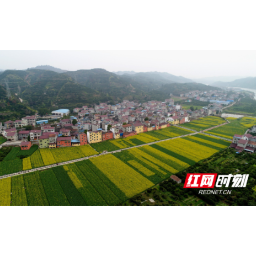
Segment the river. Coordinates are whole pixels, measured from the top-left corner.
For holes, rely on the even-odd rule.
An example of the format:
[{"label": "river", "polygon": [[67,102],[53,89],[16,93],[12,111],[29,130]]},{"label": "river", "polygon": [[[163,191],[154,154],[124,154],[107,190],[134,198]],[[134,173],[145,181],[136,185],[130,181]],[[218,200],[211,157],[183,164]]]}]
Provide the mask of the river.
[{"label": "river", "polygon": [[242,90],[250,91],[254,93],[254,98],[256,101],[256,90],[252,89],[244,88],[236,87],[232,87],[234,88],[238,88]]}]

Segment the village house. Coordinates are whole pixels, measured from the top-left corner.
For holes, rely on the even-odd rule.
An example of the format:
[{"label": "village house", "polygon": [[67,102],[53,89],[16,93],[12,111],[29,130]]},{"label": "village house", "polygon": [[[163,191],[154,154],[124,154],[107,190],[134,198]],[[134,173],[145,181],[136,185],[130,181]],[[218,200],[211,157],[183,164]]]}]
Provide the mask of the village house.
[{"label": "village house", "polygon": [[22,121],[27,122],[26,126],[27,125],[35,126],[36,124],[36,116],[27,116],[23,118],[22,117]]},{"label": "village house", "polygon": [[55,127],[52,127],[49,125],[45,126],[42,126],[41,129],[43,133],[46,132],[55,132]]},{"label": "village house", "polygon": [[18,135],[18,139],[23,141],[27,141],[30,134],[30,131],[19,131]]},{"label": "village house", "polygon": [[60,130],[60,134],[63,136],[70,136],[70,130],[63,128],[61,129]]},{"label": "village house", "polygon": [[101,142],[102,140],[102,131],[87,131],[87,138],[89,143],[94,143]]},{"label": "village house", "polygon": [[40,130],[30,130],[30,141],[38,141],[39,137],[42,135],[42,131]]},{"label": "village house", "polygon": [[130,124],[126,124],[121,126],[123,127],[121,128],[123,132],[131,132],[132,130],[132,125]]},{"label": "village house", "polygon": [[9,120],[9,121],[4,122],[4,125],[6,129],[10,129],[10,128],[14,127],[14,122]]},{"label": "village house", "polygon": [[71,147],[71,137],[58,137],[57,140],[57,148],[62,147]]},{"label": "village house", "polygon": [[102,141],[109,140],[109,139],[113,139],[114,138],[113,133],[114,132],[109,131],[107,132],[102,132]]},{"label": "village house", "polygon": [[23,142],[25,141],[21,142],[20,146],[21,150],[29,150],[31,148],[32,144],[29,140],[29,142]]},{"label": "village house", "polygon": [[171,175],[170,178],[179,184],[179,182],[180,184],[182,180],[175,175]]},{"label": "village house", "polygon": [[132,128],[134,132],[135,130],[137,134],[144,132],[143,131],[143,124],[139,122],[135,122],[132,124]]},{"label": "village house", "polygon": [[13,141],[13,142],[18,140],[17,132],[8,132],[6,136],[7,141]]},{"label": "village house", "polygon": [[62,119],[64,120],[60,120],[60,124],[62,128],[63,127],[67,124],[71,124],[71,120],[69,119]]},{"label": "village house", "polygon": [[78,136],[79,142],[80,140],[80,145],[86,145],[87,143],[87,134],[83,133],[79,133]]},{"label": "village house", "polygon": [[7,134],[11,132],[13,132],[17,133],[17,132],[16,128],[13,128],[9,129],[3,130],[2,135],[5,137],[7,137]]},{"label": "village house", "polygon": [[15,123],[14,124],[15,128],[19,128],[23,127],[27,125],[27,122],[24,120],[17,120],[13,122]]}]

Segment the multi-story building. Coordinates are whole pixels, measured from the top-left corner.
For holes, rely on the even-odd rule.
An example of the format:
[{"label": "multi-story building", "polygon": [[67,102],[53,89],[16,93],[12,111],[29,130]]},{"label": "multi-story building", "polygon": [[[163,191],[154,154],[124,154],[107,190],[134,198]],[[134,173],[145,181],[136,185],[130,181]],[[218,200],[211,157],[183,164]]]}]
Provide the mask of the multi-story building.
[{"label": "multi-story building", "polygon": [[40,130],[30,130],[30,141],[38,141],[39,137],[42,135],[42,131]]},{"label": "multi-story building", "polygon": [[124,124],[126,125],[122,125],[122,128],[123,132],[132,132],[132,125],[130,124]]},{"label": "multi-story building", "polygon": [[14,127],[14,122],[9,120],[9,121],[4,122],[4,125],[6,129],[10,129],[10,128]]},{"label": "multi-story building", "polygon": [[80,140],[80,145],[86,145],[87,143],[87,134],[83,133],[79,133],[78,136],[79,142]]},{"label": "multi-story building", "polygon": [[27,124],[26,120],[18,120],[14,121],[14,124],[15,128],[20,128],[26,126]]},{"label": "multi-story building", "polygon": [[30,131],[19,131],[18,135],[18,139],[23,141],[27,141],[30,134]]},{"label": "multi-story building", "polygon": [[102,131],[88,131],[87,134],[87,138],[89,143],[94,143],[101,142],[102,140]]},{"label": "multi-story building", "polygon": [[133,131],[136,131],[137,133],[138,134],[143,132],[143,124],[139,122],[134,122],[132,125]]},{"label": "multi-story building", "polygon": [[62,134],[64,136],[70,136],[70,130],[62,128],[61,130],[60,128],[60,134]]},{"label": "multi-story building", "polygon": [[47,135],[43,135],[39,137],[39,147],[42,148],[48,148],[49,146],[49,136]]},{"label": "multi-story building", "polygon": [[60,120],[61,127],[63,127],[67,124],[71,124],[71,120],[69,119],[62,119],[64,120]]},{"label": "multi-story building", "polygon": [[18,139],[17,132],[8,132],[6,136],[7,141],[17,141]]},{"label": "multi-story building", "polygon": [[58,137],[57,140],[57,148],[62,147],[70,147],[71,145],[71,137]]},{"label": "multi-story building", "polygon": [[7,137],[7,134],[11,132],[13,132],[17,133],[17,132],[16,128],[10,128],[12,129],[7,129],[3,130],[2,135],[5,137]]},{"label": "multi-story building", "polygon": [[32,144],[30,141],[26,142],[22,141],[24,142],[21,142],[20,146],[21,150],[29,150],[31,148]]},{"label": "multi-story building", "polygon": [[109,140],[109,139],[113,139],[113,132],[109,131],[107,132],[102,132],[102,141]]},{"label": "multi-story building", "polygon": [[27,116],[23,118],[22,117],[22,121],[26,123],[27,122],[26,126],[27,125],[35,126],[36,124],[36,116]]},{"label": "multi-story building", "polygon": [[50,125],[46,126],[42,126],[41,129],[43,133],[46,132],[55,132],[55,127],[51,127]]}]

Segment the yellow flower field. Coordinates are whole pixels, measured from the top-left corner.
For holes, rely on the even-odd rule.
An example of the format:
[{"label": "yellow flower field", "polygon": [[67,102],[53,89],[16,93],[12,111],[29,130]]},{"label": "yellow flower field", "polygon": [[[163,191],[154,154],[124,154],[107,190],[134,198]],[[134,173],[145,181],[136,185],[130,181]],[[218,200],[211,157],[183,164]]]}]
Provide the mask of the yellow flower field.
[{"label": "yellow flower field", "polygon": [[30,157],[26,157],[28,158],[23,158],[23,162],[22,160],[23,164],[23,170],[28,170],[32,169],[31,162],[31,161]]},{"label": "yellow flower field", "polygon": [[10,206],[11,198],[11,178],[7,178],[3,179],[0,179],[0,206]]},{"label": "yellow flower field", "polygon": [[223,148],[223,149],[227,147],[227,146],[217,143],[207,140],[193,136],[192,135],[193,139],[194,140],[208,144],[212,145],[213,146],[220,147],[218,148]]},{"label": "yellow flower field", "polygon": [[174,162],[185,168],[189,167],[189,164],[186,163],[165,153],[158,150],[149,146],[144,146],[143,148],[147,149],[146,150],[151,152],[155,154],[156,155],[158,155],[159,159],[165,158],[166,159]]},{"label": "yellow flower field", "polygon": [[89,145],[82,145],[84,146],[80,146],[79,148],[82,152],[85,157],[93,155],[98,154],[95,150],[96,149],[94,149]]},{"label": "yellow flower field", "polygon": [[143,162],[149,166],[153,168],[159,172],[163,174],[162,178],[163,177],[167,174],[167,173],[163,171],[156,165],[149,161],[137,154],[136,153],[136,152],[130,150],[129,153],[130,153],[134,156],[139,160]]},{"label": "yellow flower field", "polygon": [[56,162],[56,161],[51,152],[52,149],[46,148],[44,149],[40,149],[40,153],[42,157],[44,164],[44,165],[48,166],[47,165],[55,164]]},{"label": "yellow flower field", "polygon": [[212,155],[218,151],[214,149],[204,146],[200,145],[196,143],[192,142],[179,138],[176,139],[171,141],[160,142],[158,145],[162,147],[170,150],[176,153],[186,157],[194,161],[199,161]]},{"label": "yellow flower field", "polygon": [[72,169],[75,168],[77,168],[75,164],[71,164],[69,165],[64,165],[63,168],[67,171],[69,178],[70,178],[77,189],[82,188],[83,186],[81,182],[76,175]]},{"label": "yellow flower field", "polygon": [[135,160],[131,160],[127,162],[129,163],[129,164],[136,168],[143,173],[148,176],[151,176],[156,174],[154,173],[142,165],[136,161]]},{"label": "yellow flower field", "polygon": [[172,173],[177,173],[178,171],[172,167],[164,163],[160,160],[157,159],[146,153],[142,151],[137,148],[134,148],[128,151],[134,155],[134,156],[138,155],[142,157],[147,159],[148,160],[153,162],[159,166]]},{"label": "yellow flower field", "polygon": [[[90,161],[108,177],[120,190],[124,192],[127,197],[131,197],[141,192],[154,185],[153,183],[141,175],[133,169],[120,160],[114,156],[109,154],[94,159],[93,157]],[[114,169],[113,166],[119,167]]]}]

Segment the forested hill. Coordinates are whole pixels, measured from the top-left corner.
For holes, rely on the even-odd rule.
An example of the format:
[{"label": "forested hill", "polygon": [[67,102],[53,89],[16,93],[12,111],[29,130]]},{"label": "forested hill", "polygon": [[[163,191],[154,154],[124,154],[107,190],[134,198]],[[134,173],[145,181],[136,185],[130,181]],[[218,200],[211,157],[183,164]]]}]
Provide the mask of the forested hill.
[{"label": "forested hill", "polygon": [[[86,104],[87,105],[99,104],[101,102],[108,102],[112,104],[122,101],[123,99],[132,100],[140,102],[144,102],[150,100],[163,100],[169,97],[170,92],[176,95],[193,90],[207,91],[215,88],[206,85],[193,83],[171,83],[162,77],[154,76],[154,79],[137,76],[130,76],[124,75],[120,76],[102,69],[82,70],[71,72],[60,73],[39,69],[30,69],[25,71],[17,70],[7,70],[0,74],[0,87],[2,91],[3,98],[0,99],[1,103],[7,103],[5,79],[7,79],[12,97],[10,99],[18,104],[20,97],[23,101],[22,105],[29,109],[39,110],[43,108],[49,111],[58,108],[69,108],[80,107]],[[8,112],[8,105],[5,111]]]},{"label": "forested hill", "polygon": [[148,82],[165,83],[189,83],[194,82],[193,80],[180,76],[176,76],[168,73],[166,72],[139,72],[139,73],[123,71],[124,72],[116,72],[116,74],[124,76],[131,76],[135,81],[142,82]]},{"label": "forested hill", "polygon": [[238,79],[237,80],[230,82],[216,82],[212,84],[212,86],[225,87],[238,87],[252,89],[256,89],[256,77],[250,77],[246,78]]},{"label": "forested hill", "polygon": [[42,66],[37,66],[33,68],[30,68],[27,70],[32,69],[37,69],[44,70],[53,71],[58,73],[62,73],[67,72],[67,70],[63,70],[58,68],[53,67],[49,65],[40,65]]}]

